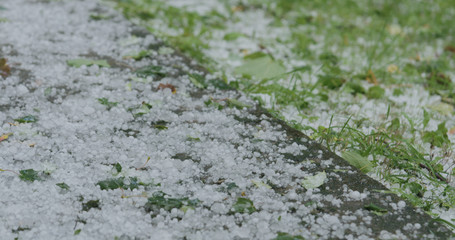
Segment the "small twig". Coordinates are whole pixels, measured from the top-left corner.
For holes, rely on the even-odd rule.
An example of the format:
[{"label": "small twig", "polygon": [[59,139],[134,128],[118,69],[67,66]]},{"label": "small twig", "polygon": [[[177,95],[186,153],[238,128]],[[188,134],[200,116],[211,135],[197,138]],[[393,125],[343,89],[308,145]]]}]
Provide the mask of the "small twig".
[{"label": "small twig", "polygon": [[449,181],[444,177],[440,174],[436,172],[435,172],[429,167],[422,163],[419,164],[420,167],[425,169],[427,170],[438,179],[446,183],[449,183]]},{"label": "small twig", "polygon": [[144,168],[145,168],[146,164],[149,162],[150,158],[149,156],[148,159],[146,161],[141,167],[137,168],[136,169],[136,170],[140,170]]},{"label": "small twig", "polygon": [[11,172],[19,176],[20,176],[20,174],[12,170],[4,169],[0,169],[0,172],[3,171]]}]

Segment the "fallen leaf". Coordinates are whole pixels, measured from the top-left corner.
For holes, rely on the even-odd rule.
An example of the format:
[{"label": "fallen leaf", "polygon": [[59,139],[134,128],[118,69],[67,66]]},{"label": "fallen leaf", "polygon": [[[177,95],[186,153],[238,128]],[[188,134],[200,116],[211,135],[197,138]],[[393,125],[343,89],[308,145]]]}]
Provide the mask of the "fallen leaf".
[{"label": "fallen leaf", "polygon": [[197,87],[203,89],[207,87],[206,82],[205,84],[205,79],[202,75],[196,74],[189,74],[189,80]]},{"label": "fallen leaf", "polygon": [[63,182],[61,183],[60,183],[55,184],[62,189],[67,190],[69,190],[70,186]]},{"label": "fallen leaf", "polygon": [[301,236],[297,235],[293,235],[283,232],[278,232],[276,237],[271,240],[303,240],[305,239]]},{"label": "fallen leaf", "polygon": [[387,67],[387,71],[390,73],[394,73],[398,71],[398,66],[394,65],[396,64],[392,64]]},{"label": "fallen leaf", "polygon": [[317,188],[324,184],[324,182],[327,177],[327,176],[324,170],[323,172],[318,172],[316,175],[307,177],[301,182],[304,188],[305,187],[307,189],[312,189]]},{"label": "fallen leaf", "polygon": [[246,104],[235,99],[227,99],[228,106],[231,107],[236,107],[238,109],[248,108],[252,106],[247,104]]},{"label": "fallen leaf", "polygon": [[241,12],[245,10],[244,6],[240,5],[235,5],[237,6],[233,6],[231,9],[232,12]]},{"label": "fallen leaf", "polygon": [[454,113],[454,108],[452,105],[445,103],[441,102],[430,105],[427,105],[427,107],[434,111],[435,111],[443,115],[448,116],[452,115],[453,111]]},{"label": "fallen leaf", "polygon": [[166,84],[160,83],[157,89],[160,90],[167,89],[165,88],[171,89],[172,93],[174,94],[176,93],[176,89],[174,85],[170,84]]},{"label": "fallen leaf", "polygon": [[364,173],[367,173],[371,171],[373,167],[373,166],[370,161],[366,158],[355,152],[343,152],[342,155],[342,157],[352,165],[360,170]]},{"label": "fallen leaf", "polygon": [[451,135],[455,134],[455,127],[452,127],[449,131],[450,136]]},{"label": "fallen leaf", "polygon": [[69,66],[78,68],[85,65],[88,66],[97,65],[100,67],[105,67],[109,68],[110,66],[106,60],[98,60],[84,59],[80,58],[82,59],[75,59],[67,60],[67,63]]},{"label": "fallen leaf", "polygon": [[387,213],[388,212],[387,209],[382,208],[372,203],[371,203],[368,205],[364,206],[364,210],[365,209],[379,216],[381,216]]},{"label": "fallen leaf", "polygon": [[0,61],[0,75],[5,78],[10,75],[11,69],[9,65],[7,63],[7,59],[5,58],[1,58]]},{"label": "fallen leaf", "polygon": [[371,69],[369,69],[366,77],[366,80],[371,83],[375,85],[379,84],[378,83],[374,73]]},{"label": "fallen leaf", "polygon": [[30,115],[29,115],[19,118],[13,120],[17,122],[20,123],[33,123],[38,121],[38,118],[36,116]]},{"label": "fallen leaf", "polygon": [[19,178],[24,181],[27,181],[32,182],[36,180],[38,181],[42,179],[41,178],[39,175],[39,172],[36,171],[32,169],[26,169],[24,170],[20,170],[19,173],[20,173]]},{"label": "fallen leaf", "polygon": [[454,46],[448,45],[450,46],[447,46],[443,49],[446,51],[453,53],[455,53],[455,46]]},{"label": "fallen leaf", "polygon": [[397,35],[402,33],[402,30],[400,26],[395,24],[393,24],[388,26],[387,27],[387,31],[392,35]]},{"label": "fallen leaf", "polygon": [[264,187],[268,189],[272,189],[270,188],[272,187],[267,184],[262,182],[263,181],[258,181],[252,180],[250,181],[259,188]]},{"label": "fallen leaf", "polygon": [[5,134],[1,136],[0,137],[0,142],[1,142],[9,138],[9,136],[13,134],[14,133],[9,133]]},{"label": "fallen leaf", "polygon": [[138,77],[143,78],[151,77],[154,78],[162,78],[166,76],[166,73],[163,71],[161,66],[150,65],[137,69],[135,72]]},{"label": "fallen leaf", "polygon": [[232,207],[234,211],[234,212],[241,213],[248,213],[250,214],[256,211],[256,207],[255,209],[253,202],[250,199],[246,198],[238,198],[236,202]]},{"label": "fallen leaf", "polygon": [[235,73],[249,76],[254,77],[259,80],[273,78],[277,77],[286,73],[286,69],[278,62],[277,62],[268,56],[265,56],[257,58],[251,59],[245,59],[243,64],[234,70]]}]

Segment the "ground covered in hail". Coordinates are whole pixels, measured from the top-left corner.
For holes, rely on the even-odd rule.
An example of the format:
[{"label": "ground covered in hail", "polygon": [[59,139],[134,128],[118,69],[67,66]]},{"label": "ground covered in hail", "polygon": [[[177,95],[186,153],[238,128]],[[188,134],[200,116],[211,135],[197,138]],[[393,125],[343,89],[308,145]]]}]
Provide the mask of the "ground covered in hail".
[{"label": "ground covered in hail", "polygon": [[370,176],[380,181],[391,190],[455,230],[455,192],[453,151],[455,140],[455,123],[454,119],[455,89],[453,84],[455,64],[455,11],[453,1],[437,0],[431,2],[410,0],[396,1],[368,0],[364,1],[346,0],[324,1],[274,0],[174,0],[170,1],[122,0],[109,0],[132,21],[142,25],[174,46],[202,63],[216,75],[255,99],[273,114],[351,162],[361,161],[373,167],[362,169]]},{"label": "ground covered in hail", "polygon": [[6,0],[0,4],[0,154],[0,180],[1,186],[0,239],[335,239],[392,239],[450,238],[451,232],[422,211],[391,193],[383,186],[360,172],[372,167],[352,152],[351,159],[361,159],[354,163],[359,170],[268,113],[247,97],[154,37],[143,29],[133,25],[112,9],[98,1],[44,1]]}]

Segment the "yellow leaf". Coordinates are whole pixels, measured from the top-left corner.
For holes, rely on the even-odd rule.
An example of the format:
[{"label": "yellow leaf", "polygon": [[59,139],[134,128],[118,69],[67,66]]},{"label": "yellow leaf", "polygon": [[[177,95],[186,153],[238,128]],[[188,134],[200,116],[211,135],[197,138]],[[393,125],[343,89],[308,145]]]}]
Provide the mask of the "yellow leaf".
[{"label": "yellow leaf", "polygon": [[390,24],[387,28],[387,31],[392,35],[397,35],[402,33],[402,30],[400,26],[395,24],[391,25]]},{"label": "yellow leaf", "polygon": [[449,131],[450,136],[451,135],[455,134],[455,127],[452,127]]},{"label": "yellow leaf", "polygon": [[10,135],[12,135],[12,133],[9,133],[5,134],[1,136],[0,137],[0,142],[5,140],[9,138]]},{"label": "yellow leaf", "polygon": [[271,186],[267,185],[269,184],[264,183],[261,181],[259,181],[251,180],[252,183],[256,185],[256,187],[261,188],[259,187],[264,187],[270,189],[271,189]]},{"label": "yellow leaf", "polygon": [[369,69],[366,77],[366,80],[370,83],[375,84],[373,85],[378,85],[378,83],[374,73],[371,69]]},{"label": "yellow leaf", "polygon": [[398,71],[398,67],[394,64],[392,64],[387,67],[387,71],[390,73],[394,73]]}]

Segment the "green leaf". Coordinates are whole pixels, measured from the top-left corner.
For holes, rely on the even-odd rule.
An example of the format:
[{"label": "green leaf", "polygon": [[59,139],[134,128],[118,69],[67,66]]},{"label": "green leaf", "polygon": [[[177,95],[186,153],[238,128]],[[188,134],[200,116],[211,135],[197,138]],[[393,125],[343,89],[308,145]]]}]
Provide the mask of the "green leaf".
[{"label": "green leaf", "polygon": [[133,108],[129,108],[128,111],[132,111],[133,113],[133,117],[135,117],[135,118],[149,113],[151,108],[152,108],[152,105],[148,103],[144,102],[142,102],[140,106],[139,104],[139,107]]},{"label": "green leaf", "polygon": [[170,211],[175,208],[180,209],[185,212],[189,209],[193,209],[201,203],[198,199],[191,200],[187,197],[183,198],[168,198],[165,193],[161,192],[156,192],[153,197],[148,198],[148,200],[144,207],[147,212],[156,211],[160,211],[158,210],[163,209],[167,211]]},{"label": "green leaf", "polygon": [[270,56],[263,52],[259,51],[257,52],[255,52],[245,56],[244,59],[244,60],[248,60],[261,58],[266,57],[270,57]]},{"label": "green leaf", "polygon": [[111,102],[106,98],[97,98],[98,102],[101,104],[106,106],[107,108],[107,110],[109,110],[113,107],[117,106],[118,104],[118,102]]},{"label": "green leaf", "polygon": [[103,20],[107,20],[112,18],[112,16],[104,15],[101,14],[97,15],[92,14],[91,16],[90,14],[90,19],[97,21]]},{"label": "green leaf", "polygon": [[445,126],[445,122],[443,122],[438,125],[438,129],[435,131],[425,131],[422,138],[423,142],[425,142],[429,143],[434,146],[438,147],[442,147],[447,144],[451,144],[447,134],[448,130]]},{"label": "green leaf", "polygon": [[223,90],[233,90],[234,88],[225,82],[221,80],[217,79],[211,79],[213,80],[209,80],[209,84],[213,86],[218,89]]},{"label": "green leaf", "polygon": [[419,183],[413,182],[408,182],[410,183],[406,183],[405,187],[409,189],[412,193],[418,196],[420,195],[423,196],[423,188]]},{"label": "green leaf", "polygon": [[393,90],[393,96],[399,96],[403,95],[403,90],[399,88],[397,88]]},{"label": "green leaf", "polygon": [[337,65],[339,62],[339,58],[337,56],[330,52],[323,52],[319,57],[319,61],[320,59],[323,63],[333,65]]},{"label": "green leaf", "polygon": [[27,181],[32,182],[36,180],[38,180],[36,181],[42,180],[38,174],[39,172],[36,171],[32,169],[28,169],[24,170],[20,170],[19,173],[20,173],[19,178],[24,181]]},{"label": "green leaf", "polygon": [[241,109],[246,108],[252,107],[250,105],[243,103],[235,99],[229,99],[227,100],[228,102],[228,106],[232,108],[233,107],[234,107],[241,110]]},{"label": "green leaf", "polygon": [[74,235],[79,235],[81,231],[81,229],[78,229],[74,231]]},{"label": "green leaf", "polygon": [[116,163],[115,166],[114,166],[118,174],[119,173],[122,171],[122,165],[121,167],[120,163]]},{"label": "green leaf", "polygon": [[251,182],[259,188],[264,187],[268,189],[269,189],[273,188],[271,186],[267,184],[262,182],[263,181],[259,181],[251,180]]},{"label": "green leaf", "polygon": [[363,206],[365,207],[363,208],[379,216],[381,216],[387,213],[388,212],[387,210],[376,205],[372,203],[368,204],[370,205]]},{"label": "green leaf", "polygon": [[100,181],[95,185],[99,185],[101,190],[113,190],[119,188],[124,188],[125,186],[124,181],[124,177],[120,177],[118,178],[114,178],[108,179],[101,181]]},{"label": "green leaf", "polygon": [[57,183],[56,185],[62,189],[67,190],[69,190],[70,187],[65,183],[63,182],[61,183]]},{"label": "green leaf", "polygon": [[434,111],[435,111],[443,115],[447,116],[451,116],[454,111],[454,107],[452,105],[445,103],[440,102],[440,103],[429,105],[427,107]]},{"label": "green leaf", "polygon": [[131,190],[136,189],[140,186],[148,187],[149,186],[158,186],[161,184],[150,183],[146,183],[139,181],[137,177],[129,177],[126,181],[130,184],[125,184],[125,178],[126,177],[120,177],[116,178],[112,178],[100,181],[95,184],[99,186],[101,190],[112,190],[120,188],[125,189],[129,189]]},{"label": "green leaf", "polygon": [[189,80],[197,87],[203,89],[207,87],[206,82],[205,84],[205,79],[202,75],[198,74],[189,74]]},{"label": "green leaf", "polygon": [[379,86],[373,86],[368,89],[367,96],[370,99],[379,99],[383,97],[385,93],[385,90]]},{"label": "green leaf", "polygon": [[45,89],[44,92],[44,96],[46,96],[46,97],[50,95],[52,92],[52,87],[49,87]]},{"label": "green leaf", "polygon": [[234,212],[241,213],[248,213],[250,214],[256,211],[256,207],[255,209],[253,202],[249,199],[245,198],[238,198],[236,203],[233,206]]},{"label": "green leaf", "polygon": [[123,58],[131,58],[137,61],[141,60],[146,57],[149,57],[152,52],[153,51],[147,50],[143,50],[138,53],[133,55],[128,55]]},{"label": "green leaf", "polygon": [[312,189],[317,188],[324,184],[324,182],[327,177],[327,176],[324,170],[323,172],[318,172],[316,175],[307,177],[301,182],[304,188],[305,187],[307,189]]},{"label": "green leaf", "polygon": [[88,211],[93,208],[101,209],[100,208],[100,200],[91,200],[87,202],[82,204],[82,211]]},{"label": "green leaf", "polygon": [[366,158],[362,156],[356,152],[351,152],[347,151],[342,153],[342,157],[347,161],[353,166],[357,168],[363,172],[363,173],[367,173],[371,171],[373,167],[373,166],[370,161]]},{"label": "green leaf", "polygon": [[157,129],[160,130],[166,130],[169,128],[166,126],[168,123],[168,122],[161,120],[154,122],[151,123],[152,127]]},{"label": "green leaf", "polygon": [[346,80],[342,78],[337,76],[327,75],[322,75],[320,76],[318,81],[321,85],[333,90],[340,88],[346,81]]},{"label": "green leaf", "polygon": [[305,239],[301,236],[295,235],[294,236],[290,234],[282,232],[278,232],[276,237],[271,240],[303,240]]},{"label": "green leaf", "polygon": [[268,79],[272,78],[277,77],[286,73],[286,69],[279,63],[275,61],[269,56],[259,57],[261,58],[248,59],[244,60],[244,64],[234,69],[235,74],[240,74],[249,76],[254,77],[259,80]]},{"label": "green leaf", "polygon": [[430,115],[424,108],[424,115],[423,126],[425,129],[428,124],[430,120]]},{"label": "green leaf", "polygon": [[166,73],[163,71],[161,66],[157,66],[152,65],[148,66],[147,66],[140,68],[137,70],[135,72],[137,76],[142,78],[151,77],[156,78],[154,77],[162,78],[166,76]]},{"label": "green leaf", "polygon": [[186,138],[187,141],[196,142],[200,142],[201,141],[200,138],[196,137],[187,136],[187,140]]},{"label": "green leaf", "polygon": [[349,93],[350,92],[353,95],[361,94],[365,94],[366,92],[364,88],[359,84],[357,83],[349,82],[345,84],[345,87]]},{"label": "green leaf", "polygon": [[36,116],[30,115],[29,115],[16,119],[13,120],[20,123],[33,123],[38,121],[38,118]]},{"label": "green leaf", "polygon": [[141,185],[141,182],[140,184],[137,177],[129,177],[129,185],[127,186],[125,186],[131,190],[136,189],[138,189],[139,185]]},{"label": "green leaf", "polygon": [[245,37],[245,34],[238,32],[233,32],[231,33],[227,33],[223,38],[223,40],[229,41],[233,41],[239,38],[240,37]]},{"label": "green leaf", "polygon": [[215,108],[219,110],[225,109],[224,108],[224,106],[219,103],[220,102],[215,101],[212,99],[209,99],[203,103],[208,107],[210,106]]},{"label": "green leaf", "polygon": [[78,68],[84,65],[88,66],[97,65],[100,67],[105,67],[109,68],[110,66],[106,60],[97,60],[85,59],[79,58],[81,59],[77,59],[67,60],[68,67],[69,66]]}]

